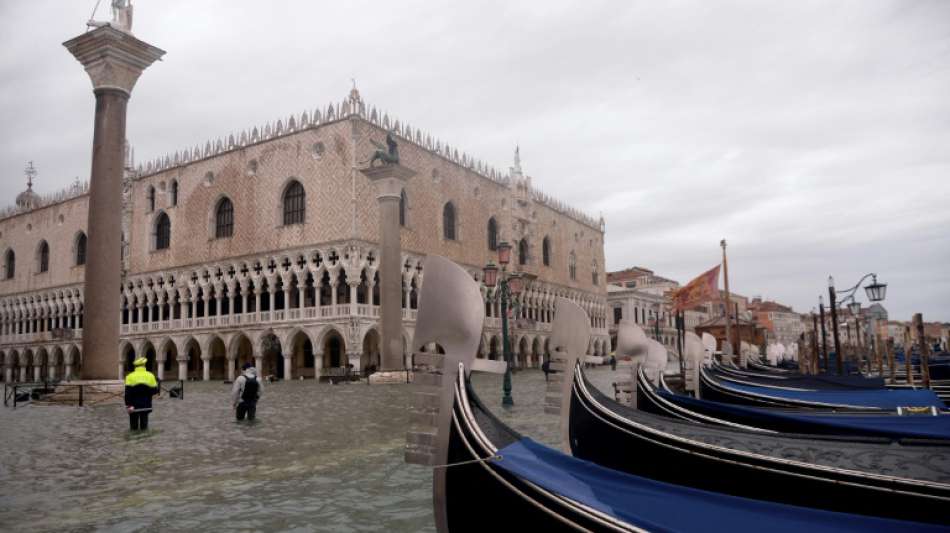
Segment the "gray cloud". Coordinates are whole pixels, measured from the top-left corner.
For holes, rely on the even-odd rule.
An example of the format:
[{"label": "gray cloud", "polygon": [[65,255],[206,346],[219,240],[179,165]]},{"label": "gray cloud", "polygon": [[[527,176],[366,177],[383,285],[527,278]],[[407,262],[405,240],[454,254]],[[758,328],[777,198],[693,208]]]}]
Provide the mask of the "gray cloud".
[{"label": "gray cloud", "polygon": [[[891,285],[886,306],[900,319],[920,310],[929,319],[950,320],[950,208],[950,105],[950,3],[939,1],[671,2],[485,2],[450,5],[418,1],[393,3],[224,0],[202,2],[141,0],[136,3],[135,33],[169,52],[141,78],[129,109],[129,137],[140,159],[154,157],[343,98],[354,76],[366,100],[500,168],[508,167],[516,142],[535,185],[607,221],[607,268],[644,265],[683,282],[719,261],[719,238],[729,239],[731,284],[740,293],[776,298],[804,311],[813,307],[829,273],[845,285],[872,269]],[[60,44],[80,32],[94,2],[37,1],[0,3],[0,16],[8,23],[0,37],[1,193],[9,202],[23,187],[22,168],[33,159],[41,171],[37,189],[47,193],[89,173],[93,101],[88,78]]]}]

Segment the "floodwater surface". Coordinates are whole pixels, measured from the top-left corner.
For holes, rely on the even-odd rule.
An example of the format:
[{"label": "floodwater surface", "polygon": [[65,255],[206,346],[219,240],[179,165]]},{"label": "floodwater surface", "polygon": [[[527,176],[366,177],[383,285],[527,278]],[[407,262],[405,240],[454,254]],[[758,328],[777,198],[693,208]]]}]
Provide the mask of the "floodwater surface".
[{"label": "floodwater surface", "polygon": [[[433,531],[430,468],[404,464],[403,453],[412,387],[398,385],[324,384],[310,380],[266,384],[255,423],[235,422],[229,402],[230,385],[219,383],[186,383],[184,399],[156,399],[148,433],[130,434],[123,406],[115,404],[92,407],[32,406],[0,409],[0,529],[42,531],[192,531],[255,530],[278,531]],[[513,375],[514,408],[501,409],[501,376],[475,374],[475,390],[491,410],[521,433],[554,446],[558,441],[558,417],[543,413],[544,377],[539,370],[525,370]],[[605,389],[620,374],[597,368],[589,373],[593,381]]]}]

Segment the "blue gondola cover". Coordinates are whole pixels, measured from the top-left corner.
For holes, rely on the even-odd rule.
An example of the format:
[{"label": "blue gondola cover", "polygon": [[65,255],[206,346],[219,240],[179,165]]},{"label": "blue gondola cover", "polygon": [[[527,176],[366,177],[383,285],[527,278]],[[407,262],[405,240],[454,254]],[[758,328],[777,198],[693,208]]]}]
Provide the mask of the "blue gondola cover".
[{"label": "blue gondola cover", "polygon": [[936,407],[943,410],[946,406],[932,390],[907,390],[893,389],[871,390],[844,390],[840,391],[830,390],[815,391],[785,390],[736,384],[737,383],[718,382],[724,388],[739,391],[749,394],[807,402],[864,407],[875,407],[883,409],[895,409],[899,407]]},{"label": "blue gondola cover", "polygon": [[565,454],[537,443],[527,437],[499,450],[502,459],[493,464],[523,479],[628,523],[652,531],[712,531],[789,533],[807,531],[811,533],[838,531],[945,531],[949,529],[935,525],[819,510],[731,496],[664,483],[612,470]]}]

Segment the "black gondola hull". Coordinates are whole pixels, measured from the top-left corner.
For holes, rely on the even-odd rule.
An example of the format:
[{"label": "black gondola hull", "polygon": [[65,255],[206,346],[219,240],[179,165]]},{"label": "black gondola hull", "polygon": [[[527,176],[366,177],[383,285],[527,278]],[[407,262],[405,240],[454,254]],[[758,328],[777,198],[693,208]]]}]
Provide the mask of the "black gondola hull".
[{"label": "black gondola hull", "polygon": [[[610,400],[587,385],[581,393],[580,371],[572,393],[569,428],[572,451],[575,456],[610,468],[661,481],[739,496],[843,512],[946,524],[950,522],[950,486],[906,483],[860,475],[844,469],[820,468],[806,462],[809,455],[835,449],[835,445],[814,446],[813,442],[803,438],[798,449],[783,442],[789,461],[750,452],[749,433],[715,428],[705,429],[694,438],[686,438],[650,428],[652,416],[613,403],[608,410],[603,407]],[[867,457],[867,461],[882,460],[887,463],[887,450],[882,446],[881,455]],[[847,445],[841,445],[838,453],[849,453]]]}]

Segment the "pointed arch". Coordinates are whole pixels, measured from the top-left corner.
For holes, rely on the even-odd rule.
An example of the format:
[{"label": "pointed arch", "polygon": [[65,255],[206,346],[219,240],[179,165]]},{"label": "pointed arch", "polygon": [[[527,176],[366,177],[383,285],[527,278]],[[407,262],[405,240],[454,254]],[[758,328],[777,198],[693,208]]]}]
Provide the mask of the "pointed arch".
[{"label": "pointed arch", "polygon": [[37,273],[44,273],[49,271],[49,262],[50,250],[48,242],[45,240],[41,240],[37,248]]},{"label": "pointed arch", "polygon": [[165,212],[159,212],[154,220],[152,236],[153,250],[162,250],[170,248],[171,240],[171,224],[170,219]]},{"label": "pointed arch", "polygon": [[80,266],[85,265],[86,261],[87,243],[87,238],[86,233],[80,230],[76,235],[74,242],[74,266]]},{"label": "pointed arch", "polygon": [[214,212],[215,228],[214,235],[216,239],[229,238],[233,236],[234,226],[234,207],[232,202],[226,195],[218,200]]},{"label": "pointed arch", "polygon": [[529,260],[529,244],[526,236],[518,241],[518,265],[527,265]]},{"label": "pointed arch", "polygon": [[292,179],[287,184],[282,194],[282,203],[283,225],[303,224],[305,222],[306,208],[306,194],[303,186],[297,179]]},{"label": "pointed arch", "polygon": [[457,240],[457,218],[456,209],[453,203],[451,201],[444,203],[443,212],[443,238],[446,240]]},{"label": "pointed arch", "polygon": [[14,249],[10,248],[5,251],[4,257],[4,279],[13,279],[15,276],[15,254]]},{"label": "pointed arch", "polygon": [[406,227],[408,223],[407,215],[408,205],[408,197],[405,189],[402,189],[400,193],[399,210],[399,223],[401,227]]},{"label": "pointed arch", "polygon": [[487,243],[489,251],[496,251],[498,244],[498,225],[495,217],[490,217],[487,224]]},{"label": "pointed arch", "polygon": [[542,243],[542,258],[544,266],[550,266],[551,262],[551,245],[549,236],[544,236]]}]

